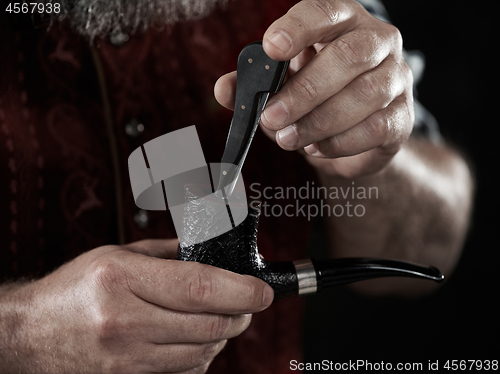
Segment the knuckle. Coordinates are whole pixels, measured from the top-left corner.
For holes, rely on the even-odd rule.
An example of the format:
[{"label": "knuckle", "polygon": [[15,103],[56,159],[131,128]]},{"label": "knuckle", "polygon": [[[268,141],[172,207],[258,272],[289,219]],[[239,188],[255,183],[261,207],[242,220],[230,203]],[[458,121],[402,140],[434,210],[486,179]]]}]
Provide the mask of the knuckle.
[{"label": "knuckle", "polygon": [[331,25],[337,23],[340,17],[340,10],[333,6],[332,2],[327,0],[315,0],[313,1],[305,2],[312,10],[314,13],[318,13],[322,16],[326,16],[326,18]]},{"label": "knuckle", "polygon": [[404,104],[404,106],[407,118],[408,118],[409,130],[408,136],[409,136],[413,127],[415,120],[415,111],[413,97],[412,93],[408,93],[410,94],[403,94]]},{"label": "knuckle", "polygon": [[117,313],[113,311],[108,308],[101,308],[96,314],[94,318],[94,330],[98,338],[102,342],[104,342],[116,339],[120,336],[120,332],[124,329]]},{"label": "knuckle", "polygon": [[394,119],[388,127],[388,131],[387,140],[392,140],[392,143],[402,143],[406,142],[411,134],[414,125],[415,117],[413,102],[413,96],[404,93],[396,99],[393,105],[393,117]]},{"label": "knuckle", "polygon": [[366,8],[365,7],[365,6],[360,3],[356,1],[350,1],[349,4],[349,8],[350,8],[352,13],[356,14],[360,14],[362,13],[367,15],[371,15],[370,14]]},{"label": "knuckle", "polygon": [[390,24],[385,24],[387,25],[389,34],[392,39],[397,50],[402,50],[403,42],[402,34],[401,33],[399,29],[395,26]]},{"label": "knuckle", "polygon": [[411,88],[413,85],[413,79],[414,81],[413,73],[409,65],[404,60],[401,62],[401,66],[403,78],[407,83],[407,85]]},{"label": "knuckle", "polygon": [[241,320],[241,324],[238,329],[237,333],[238,335],[245,331],[249,326],[252,320],[252,314],[246,314],[240,316]]},{"label": "knuckle", "polygon": [[357,91],[360,95],[360,97],[367,101],[371,101],[380,96],[383,92],[382,88],[376,77],[372,74],[365,74],[358,78],[356,88]]},{"label": "knuckle", "polygon": [[101,363],[101,368],[100,372],[107,374],[118,373],[128,373],[132,372],[130,365],[124,365],[122,358],[119,358],[114,355],[106,355],[106,356]]},{"label": "knuckle", "polygon": [[317,90],[315,86],[310,79],[300,74],[298,74],[291,82],[291,90],[300,101],[307,103],[314,102],[318,96]]},{"label": "knuckle", "polygon": [[326,141],[320,142],[318,143],[318,147],[321,153],[329,157],[337,157],[343,154],[344,150],[344,142],[342,141],[341,140],[339,136],[335,136]]},{"label": "knuckle", "polygon": [[332,45],[333,49],[333,52],[341,61],[345,66],[358,66],[364,64],[366,60],[363,53],[363,47],[359,41],[354,37],[345,37],[337,40],[337,42]]},{"label": "knuckle", "polygon": [[107,256],[100,261],[91,272],[91,288],[100,290],[93,294],[93,305],[90,323],[94,335],[106,346],[106,341],[114,340],[120,337],[123,332],[127,330],[127,323],[119,305],[117,304],[116,299],[128,287],[128,283],[122,267],[116,263],[113,256]]},{"label": "knuckle", "polygon": [[197,369],[199,371],[195,371],[196,374],[201,373],[199,374],[203,374],[207,372],[211,363],[212,362],[207,362],[209,363],[206,363],[202,366]]},{"label": "knuckle", "polygon": [[215,293],[216,286],[215,281],[213,277],[207,269],[206,267],[198,264],[195,264],[198,266],[194,266],[192,272],[189,277],[187,300],[188,304],[194,307],[200,307],[204,305],[208,300],[210,300]]},{"label": "knuckle", "polygon": [[389,119],[385,116],[380,114],[375,114],[366,119],[365,124],[365,129],[368,137],[376,142],[381,143],[386,139],[389,132],[390,123]]},{"label": "knuckle", "polygon": [[198,358],[198,362],[201,364],[205,363],[208,361],[212,360],[217,354],[221,345],[221,344],[225,344],[222,342],[216,342],[218,343],[213,343],[203,344],[200,349],[199,351]]},{"label": "knuckle", "polygon": [[231,324],[231,316],[215,315],[215,317],[209,326],[210,335],[209,337],[210,341],[217,341],[221,340],[228,330]]},{"label": "knuckle", "polygon": [[126,284],[126,278],[123,270],[117,262],[113,256],[106,256],[102,259],[101,259],[92,272],[92,277],[95,283],[106,291],[111,294],[116,292],[125,282]]},{"label": "knuckle", "polygon": [[[318,110],[314,110],[305,115],[305,119],[307,122],[307,126],[314,135],[320,136],[324,134],[328,134],[330,123],[331,122],[324,118],[324,117]],[[298,125],[297,128],[301,128]]]},{"label": "knuckle", "polygon": [[413,82],[413,78],[411,70],[404,60],[399,61],[394,60],[388,61],[388,68],[384,69],[377,79],[379,83],[377,88],[378,92],[376,96],[378,101],[383,108],[387,107],[394,99],[402,94],[407,90],[412,90]]}]

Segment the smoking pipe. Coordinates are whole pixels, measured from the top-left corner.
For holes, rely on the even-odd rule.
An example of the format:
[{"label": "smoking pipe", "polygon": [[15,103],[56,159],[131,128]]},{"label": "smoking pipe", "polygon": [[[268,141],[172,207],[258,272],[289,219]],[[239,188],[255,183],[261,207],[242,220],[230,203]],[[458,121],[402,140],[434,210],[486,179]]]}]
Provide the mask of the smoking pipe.
[{"label": "smoking pipe", "polygon": [[264,260],[258,253],[257,241],[258,221],[260,213],[260,206],[255,204],[248,205],[248,216],[238,225],[223,234],[200,243],[190,244],[192,238],[200,234],[200,223],[208,225],[202,230],[210,230],[210,226],[218,222],[217,215],[225,210],[224,201],[219,199],[197,199],[196,193],[191,189],[186,189],[186,203],[184,209],[184,228],[179,246],[177,260],[194,261],[214,266],[238,273],[255,276],[267,282],[275,291],[275,300],[293,296],[309,294],[318,292],[323,288],[376,278],[394,276],[419,278],[442,282],[445,278],[436,267],[427,267],[407,262],[383,259],[367,258],[348,258],[325,260],[308,259],[295,261],[281,262],[272,262]]}]

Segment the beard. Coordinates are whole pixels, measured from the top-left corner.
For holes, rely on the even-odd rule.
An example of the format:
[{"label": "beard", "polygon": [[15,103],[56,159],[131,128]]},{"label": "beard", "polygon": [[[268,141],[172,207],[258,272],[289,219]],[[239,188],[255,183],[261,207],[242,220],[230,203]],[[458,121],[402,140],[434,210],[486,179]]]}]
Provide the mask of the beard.
[{"label": "beard", "polygon": [[219,5],[225,5],[228,0],[61,0],[61,12],[58,16],[58,20],[68,20],[77,32],[91,39],[98,37],[105,37],[113,34],[122,33],[130,34],[153,27],[160,27],[183,21],[198,19],[207,15]]}]

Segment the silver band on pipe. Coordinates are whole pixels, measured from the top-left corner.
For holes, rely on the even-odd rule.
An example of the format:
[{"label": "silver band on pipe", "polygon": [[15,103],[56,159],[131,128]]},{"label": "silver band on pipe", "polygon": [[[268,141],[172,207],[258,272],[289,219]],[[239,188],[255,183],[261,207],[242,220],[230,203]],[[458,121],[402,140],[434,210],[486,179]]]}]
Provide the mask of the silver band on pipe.
[{"label": "silver band on pipe", "polygon": [[303,295],[315,293],[317,292],[317,283],[316,272],[313,264],[310,259],[304,259],[302,260],[298,260],[293,262],[295,267],[298,281],[298,295]]}]

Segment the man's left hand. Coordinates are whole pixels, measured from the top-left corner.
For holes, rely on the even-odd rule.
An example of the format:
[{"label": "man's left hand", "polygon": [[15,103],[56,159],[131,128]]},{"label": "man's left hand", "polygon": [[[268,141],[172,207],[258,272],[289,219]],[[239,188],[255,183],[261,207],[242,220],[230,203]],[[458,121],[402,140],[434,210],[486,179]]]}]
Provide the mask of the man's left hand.
[{"label": "man's left hand", "polygon": [[[291,60],[288,78],[281,91],[270,99],[261,117],[261,128],[285,150],[301,150],[311,164],[327,175],[354,178],[377,172],[387,165],[408,138],[413,126],[414,117],[412,87],[413,80],[411,72],[403,58],[401,34],[397,28],[373,17],[358,2],[351,0],[303,0],[289,10],[287,14],[276,21],[268,28],[263,39],[263,49],[274,60]],[[236,77],[234,72],[220,78],[215,87],[215,93],[219,102],[226,107],[233,107]]]}]

